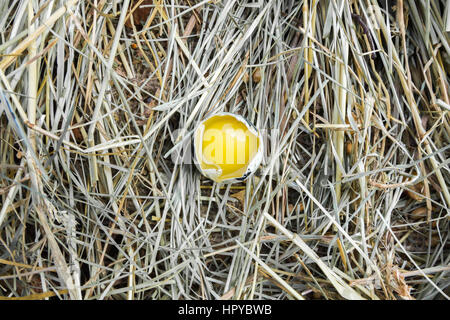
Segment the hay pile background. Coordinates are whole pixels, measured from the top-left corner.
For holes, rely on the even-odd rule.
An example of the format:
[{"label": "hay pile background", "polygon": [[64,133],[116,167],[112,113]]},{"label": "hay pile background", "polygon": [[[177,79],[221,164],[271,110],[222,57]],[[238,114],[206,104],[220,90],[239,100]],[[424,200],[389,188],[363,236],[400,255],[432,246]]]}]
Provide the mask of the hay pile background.
[{"label": "hay pile background", "polygon": [[[449,299],[449,94],[449,3],[445,1],[387,1],[345,1],[341,0],[305,1],[159,1],[99,0],[41,1],[9,0],[0,3],[0,84],[0,299],[26,298],[105,299]],[[194,127],[206,114],[227,110],[245,116],[265,132],[265,160],[258,172],[244,184],[218,185],[202,177],[190,162],[188,143]]]}]

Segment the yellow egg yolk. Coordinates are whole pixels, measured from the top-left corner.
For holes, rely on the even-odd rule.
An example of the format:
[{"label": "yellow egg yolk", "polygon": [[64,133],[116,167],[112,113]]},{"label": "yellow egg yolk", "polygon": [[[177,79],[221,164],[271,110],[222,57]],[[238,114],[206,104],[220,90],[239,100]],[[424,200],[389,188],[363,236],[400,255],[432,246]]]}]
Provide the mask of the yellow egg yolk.
[{"label": "yellow egg yolk", "polygon": [[215,169],[220,168],[222,173],[217,179],[219,182],[227,179],[237,178],[243,176],[247,169],[249,161],[253,158],[258,150],[259,144],[258,137],[248,129],[246,125],[234,117],[226,115],[212,117],[204,122],[204,129],[202,141],[202,160],[200,165],[202,169]]}]

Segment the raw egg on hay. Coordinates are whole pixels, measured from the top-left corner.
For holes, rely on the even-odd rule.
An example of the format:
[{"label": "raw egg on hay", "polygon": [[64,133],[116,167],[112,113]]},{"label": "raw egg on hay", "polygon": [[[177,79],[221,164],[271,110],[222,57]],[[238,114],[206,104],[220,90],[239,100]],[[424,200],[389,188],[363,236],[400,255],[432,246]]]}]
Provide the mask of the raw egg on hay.
[{"label": "raw egg on hay", "polygon": [[193,140],[194,148],[194,161],[200,172],[205,176],[216,182],[223,182],[230,183],[244,181],[256,171],[262,161],[263,155],[263,142],[262,137],[258,129],[247,120],[241,116],[226,112],[222,112],[208,117],[200,122],[194,132]]}]

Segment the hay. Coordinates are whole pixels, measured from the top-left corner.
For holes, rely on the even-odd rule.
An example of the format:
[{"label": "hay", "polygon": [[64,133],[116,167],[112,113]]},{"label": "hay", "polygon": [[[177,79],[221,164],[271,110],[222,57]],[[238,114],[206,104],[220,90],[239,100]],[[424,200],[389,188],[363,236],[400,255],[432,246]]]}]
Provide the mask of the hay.
[{"label": "hay", "polygon": [[[40,1],[11,0],[0,3],[0,55],[0,299],[271,299],[449,299],[449,119],[448,72],[450,61],[449,33],[445,29],[450,17],[441,15],[450,10],[447,1],[399,1],[386,7],[385,1],[271,1],[184,1],[140,0]],[[258,172],[243,184],[215,184],[200,175],[191,162],[189,142],[195,125],[208,114],[225,111],[244,115],[265,134],[265,158]]]}]

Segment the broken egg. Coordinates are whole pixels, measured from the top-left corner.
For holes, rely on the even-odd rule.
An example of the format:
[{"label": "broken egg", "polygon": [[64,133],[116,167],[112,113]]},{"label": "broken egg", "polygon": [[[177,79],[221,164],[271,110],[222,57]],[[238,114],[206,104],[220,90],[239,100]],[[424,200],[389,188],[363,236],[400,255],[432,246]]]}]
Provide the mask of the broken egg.
[{"label": "broken egg", "polygon": [[208,178],[216,182],[225,182],[230,183],[244,181],[256,171],[262,161],[263,155],[263,144],[262,137],[257,128],[242,116],[226,112],[222,112],[208,117],[200,122],[194,132],[193,142],[194,148],[194,161],[200,172]]}]

